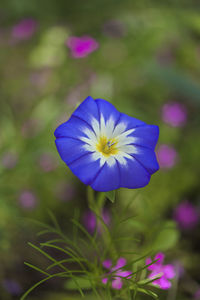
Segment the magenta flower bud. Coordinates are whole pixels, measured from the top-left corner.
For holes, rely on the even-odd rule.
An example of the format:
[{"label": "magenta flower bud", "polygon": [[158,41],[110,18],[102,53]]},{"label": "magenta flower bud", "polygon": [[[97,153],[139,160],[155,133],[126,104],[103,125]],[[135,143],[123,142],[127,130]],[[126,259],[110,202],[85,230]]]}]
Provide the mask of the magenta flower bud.
[{"label": "magenta flower bud", "polygon": [[186,229],[184,230],[191,229],[192,229],[198,224],[199,220],[199,213],[195,207],[190,202],[186,201],[184,201],[177,206],[174,212],[174,218],[177,223],[181,229]]},{"label": "magenta flower bud", "polygon": [[24,19],[22,20],[17,24],[13,27],[12,32],[12,36],[17,39],[20,40],[26,40],[32,37],[32,36],[35,32],[37,28],[37,23],[34,19],[28,18],[30,19]]},{"label": "magenta flower bud", "polygon": [[99,45],[96,40],[89,36],[75,37],[71,36],[73,37],[69,37],[67,41],[66,40],[66,44],[71,51],[71,53],[72,57],[76,58],[80,58],[88,56],[89,54],[98,49]]},{"label": "magenta flower bud", "polygon": [[170,169],[171,168],[176,164],[177,160],[177,155],[178,157],[176,150],[172,147],[168,145],[164,144],[163,144],[161,145],[160,145],[157,151],[157,157],[159,164],[160,168],[166,169]]},{"label": "magenta flower bud", "polygon": [[184,105],[178,102],[168,102],[170,103],[166,103],[162,108],[162,118],[164,122],[174,127],[180,127],[184,126],[187,120],[187,113],[186,109]]},{"label": "magenta flower bud", "polygon": [[[87,211],[86,211],[83,217],[83,221],[84,225],[90,234],[93,234],[96,228],[97,220],[95,213],[89,210]],[[104,209],[102,214],[102,218],[105,224],[108,225],[110,224],[110,217],[109,212],[105,209]],[[99,233],[101,233],[103,225],[99,222],[98,227],[97,229]]]}]

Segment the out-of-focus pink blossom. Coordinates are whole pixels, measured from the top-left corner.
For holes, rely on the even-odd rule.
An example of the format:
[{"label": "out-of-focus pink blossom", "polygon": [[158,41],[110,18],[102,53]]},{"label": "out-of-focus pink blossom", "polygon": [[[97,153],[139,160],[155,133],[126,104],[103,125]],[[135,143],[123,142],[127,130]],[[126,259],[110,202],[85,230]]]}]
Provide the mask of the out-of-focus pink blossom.
[{"label": "out-of-focus pink blossom", "polygon": [[[109,259],[105,260],[103,263],[103,267],[110,271],[103,277],[102,282],[103,284],[107,284],[110,278],[112,283],[112,285],[111,283],[113,289],[117,289],[117,290],[121,289],[123,285],[123,281],[122,277],[127,279],[131,279],[132,275],[131,277],[132,272],[123,270],[123,268],[126,264],[126,259],[122,257],[117,260],[117,264],[113,267],[112,266],[112,261]],[[112,272],[112,276],[111,274]]]},{"label": "out-of-focus pink blossom", "polygon": [[[170,278],[171,279],[175,277],[175,269],[173,265],[172,264],[164,265],[163,266],[164,257],[165,257],[163,253],[159,252],[161,253],[156,254],[154,260],[158,260],[156,262],[146,268],[151,271],[151,272],[148,277],[148,278],[153,279],[158,277],[158,279],[156,279],[151,283],[154,285],[158,286],[162,289],[169,289],[171,286]],[[152,263],[152,262],[151,258],[147,258],[146,261],[146,265],[148,265]]]},{"label": "out-of-focus pink blossom", "polygon": [[31,18],[27,18],[29,19],[24,19],[22,20],[17,24],[13,27],[12,32],[12,36],[17,39],[20,40],[26,40],[32,37],[32,36],[35,32],[37,28],[38,24],[37,24],[36,20],[35,20]]},{"label": "out-of-focus pink blossom", "polygon": [[194,299],[196,300],[200,300],[200,287],[195,293],[194,295]]},{"label": "out-of-focus pink blossom", "polygon": [[19,202],[22,207],[27,210],[31,210],[35,208],[37,204],[37,198],[33,192],[29,190],[24,190],[24,192],[23,190],[19,196]]},{"label": "out-of-focus pink blossom", "polygon": [[169,145],[163,144],[161,145],[160,145],[157,151],[157,156],[160,168],[166,169],[170,169],[171,168],[176,164],[178,155],[175,149]]},{"label": "out-of-focus pink blossom", "polygon": [[14,168],[16,166],[18,159],[18,158],[17,154],[10,152],[6,152],[2,157],[1,162],[2,160],[2,164],[5,168],[10,169]]},{"label": "out-of-focus pink blossom", "polygon": [[184,201],[177,206],[174,212],[174,218],[178,224],[180,228],[185,229],[191,229],[195,227],[199,221],[199,213],[197,209],[196,209],[194,205],[187,201]]},{"label": "out-of-focus pink blossom", "polygon": [[9,279],[5,279],[4,281],[3,279],[3,286],[8,293],[14,296],[20,295],[22,291],[22,289],[18,282],[14,280]]},{"label": "out-of-focus pink blossom", "polygon": [[[89,210],[87,211],[86,211],[83,217],[83,223],[86,228],[88,231],[88,232],[92,234],[95,231],[97,223],[97,219],[95,213],[90,210]],[[104,209],[102,214],[102,218],[105,224],[108,225],[110,224],[110,217],[109,212],[105,209]],[[97,229],[100,234],[101,231],[103,226],[102,225],[100,220],[98,223],[98,227]]]},{"label": "out-of-focus pink blossom", "polygon": [[91,37],[89,36],[76,37],[72,36],[71,38],[70,36],[66,42],[67,47],[68,46],[71,51],[71,53],[72,57],[76,58],[80,58],[88,56],[89,54],[98,49],[99,45],[97,41]]},{"label": "out-of-focus pink blossom", "polygon": [[56,160],[54,158],[50,153],[44,153],[39,157],[38,161],[39,165],[44,172],[49,172],[55,170],[57,166]]},{"label": "out-of-focus pink blossom", "polygon": [[178,102],[170,102],[165,104],[164,104],[162,108],[162,117],[163,121],[170,125],[174,127],[179,127],[184,126],[187,120],[187,111],[184,105]]}]

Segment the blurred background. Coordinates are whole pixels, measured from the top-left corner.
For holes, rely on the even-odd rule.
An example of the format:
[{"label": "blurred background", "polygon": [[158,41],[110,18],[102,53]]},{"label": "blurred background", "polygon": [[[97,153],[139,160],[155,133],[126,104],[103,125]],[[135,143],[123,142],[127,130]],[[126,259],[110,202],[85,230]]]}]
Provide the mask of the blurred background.
[{"label": "blurred background", "polygon": [[[141,190],[130,190],[120,189],[115,204],[107,203],[106,210],[111,230],[113,221],[112,208],[119,212],[132,199],[131,211],[137,216],[120,229],[129,235],[140,237],[140,244],[124,245],[142,253],[153,248],[155,252],[161,251],[166,254],[166,260],[176,267],[177,273],[172,289],[167,292],[160,291],[160,299],[200,299],[200,282],[199,263],[200,259],[199,226],[200,212],[199,181],[200,117],[200,8],[197,0],[167,1],[163,4],[158,1],[133,1],[103,0],[83,1],[45,0],[41,1],[11,0],[1,0],[0,16],[0,200],[0,300],[19,299],[20,295],[37,281],[43,279],[42,275],[24,265],[24,260],[39,266],[45,266],[46,260],[33,249],[28,246],[27,242],[37,243],[40,238],[36,233],[41,229],[31,223],[30,218],[49,223],[48,209],[53,211],[66,235],[71,235],[72,227],[69,218],[78,212],[80,221],[91,234],[94,229],[90,223],[83,221],[90,218],[86,198],[86,188],[69,170],[60,159],[55,146],[53,133],[57,126],[68,119],[75,107],[89,95],[95,98],[103,98],[113,103],[118,110],[151,124],[157,124],[160,128],[159,144],[156,151],[161,170],[153,176],[149,185]],[[44,284],[27,297],[31,300],[37,299],[48,300],[81,299],[78,293],[68,291],[61,280],[53,280]],[[87,299],[96,299],[89,291]],[[147,295],[137,299],[150,299]]]}]

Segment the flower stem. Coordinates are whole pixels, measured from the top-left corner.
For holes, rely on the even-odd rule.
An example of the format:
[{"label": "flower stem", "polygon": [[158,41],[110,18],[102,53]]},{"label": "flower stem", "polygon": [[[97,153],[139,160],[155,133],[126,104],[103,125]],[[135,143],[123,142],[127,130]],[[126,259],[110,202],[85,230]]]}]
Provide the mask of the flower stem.
[{"label": "flower stem", "polygon": [[101,235],[104,242],[105,248],[107,248],[107,251],[104,253],[110,253],[111,257],[117,257],[117,252],[116,250],[110,234],[109,230],[106,226],[103,220],[103,211],[106,200],[106,196],[104,192],[100,192],[98,193],[96,201],[95,200],[94,190],[89,186],[88,187],[88,192],[87,190],[88,200],[88,205],[91,210],[95,213],[97,222],[96,225],[98,231],[98,228],[101,228]]},{"label": "flower stem", "polygon": [[94,196],[94,190],[89,186],[88,185],[87,191],[87,195],[88,205],[91,210],[94,210],[94,205],[95,207],[94,203],[95,205]]}]

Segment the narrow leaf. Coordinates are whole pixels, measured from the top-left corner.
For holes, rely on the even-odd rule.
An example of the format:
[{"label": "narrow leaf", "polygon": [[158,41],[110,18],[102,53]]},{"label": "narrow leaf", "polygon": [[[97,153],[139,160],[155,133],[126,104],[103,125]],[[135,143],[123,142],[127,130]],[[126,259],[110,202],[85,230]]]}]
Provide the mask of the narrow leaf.
[{"label": "narrow leaf", "polygon": [[109,191],[105,193],[105,195],[113,204],[115,202],[116,190],[111,190],[113,191]]}]

